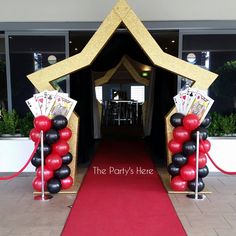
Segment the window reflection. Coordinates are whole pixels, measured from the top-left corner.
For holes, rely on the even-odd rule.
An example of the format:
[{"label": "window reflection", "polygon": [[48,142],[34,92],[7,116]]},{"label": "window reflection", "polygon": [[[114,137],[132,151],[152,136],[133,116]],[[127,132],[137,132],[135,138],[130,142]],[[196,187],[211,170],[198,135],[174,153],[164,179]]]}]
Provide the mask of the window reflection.
[{"label": "window reflection", "polygon": [[[183,49],[182,58],[188,62],[188,54],[194,54],[196,58],[192,63],[201,67],[219,74],[219,76],[213,84],[209,87],[208,93],[215,101],[212,110],[223,114],[227,114],[231,113],[236,112],[236,69],[236,35],[183,35]],[[191,86],[191,82],[187,79],[182,79],[181,84],[181,89]]]},{"label": "window reflection", "polygon": [[7,89],[6,72],[5,53],[5,44],[4,35],[0,35],[0,111],[3,108],[7,109]]},{"label": "window reflection", "polygon": [[[23,115],[28,109],[24,101],[35,93],[35,88],[27,78],[27,75],[50,65],[48,58],[51,55],[55,55],[58,61],[65,59],[65,36],[20,36],[13,36],[9,36],[10,67],[12,91],[12,107],[17,110],[18,113]],[[65,78],[58,83],[62,90],[66,90],[66,83]]]}]

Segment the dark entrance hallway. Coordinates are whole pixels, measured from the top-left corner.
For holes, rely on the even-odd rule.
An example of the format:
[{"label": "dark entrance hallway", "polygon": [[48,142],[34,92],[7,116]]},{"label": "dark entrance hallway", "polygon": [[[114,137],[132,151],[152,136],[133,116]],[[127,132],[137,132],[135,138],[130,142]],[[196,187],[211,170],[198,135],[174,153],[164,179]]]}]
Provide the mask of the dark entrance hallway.
[{"label": "dark entrance hallway", "polygon": [[[138,63],[150,66],[153,72],[152,75],[155,82],[154,88],[153,107],[151,129],[151,133],[147,136],[143,135],[142,122],[137,126],[130,126],[126,125],[102,127],[102,138],[109,137],[115,137],[123,139],[132,138],[144,138],[151,148],[155,162],[160,163],[165,163],[166,159],[165,146],[165,128],[164,117],[173,105],[172,97],[176,94],[177,88],[177,76],[160,68],[154,67],[152,63],[131,35],[124,29],[119,29],[113,36],[94,61],[92,65],[77,72],[71,74],[71,97],[79,101],[75,110],[80,117],[79,155],[78,162],[87,162],[90,158],[91,154],[91,150],[95,143],[94,136],[94,128],[93,97],[94,81],[109,70],[117,65],[123,56],[126,55]],[[178,31],[156,31],[151,33],[162,49],[172,55],[177,56],[178,48]],[[71,55],[80,52],[93,34],[93,32],[72,32],[70,36],[70,51]],[[124,84],[132,84],[129,77]],[[149,90],[146,95],[148,98]]]}]

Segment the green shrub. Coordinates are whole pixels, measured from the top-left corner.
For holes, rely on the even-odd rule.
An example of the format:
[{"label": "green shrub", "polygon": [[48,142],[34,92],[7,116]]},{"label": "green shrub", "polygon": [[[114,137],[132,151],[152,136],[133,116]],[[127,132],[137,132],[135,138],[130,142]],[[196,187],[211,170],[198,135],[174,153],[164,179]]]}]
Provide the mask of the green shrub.
[{"label": "green shrub", "polygon": [[18,124],[19,120],[19,117],[15,110],[14,110],[11,112],[9,112],[4,109],[1,112],[0,129],[0,134],[9,134],[13,135],[17,133]]},{"label": "green shrub", "polygon": [[209,134],[209,136],[226,136],[231,135],[236,133],[236,114],[224,115],[223,115],[215,112],[211,114],[212,118],[212,121],[210,127],[208,128]]},{"label": "green shrub", "polygon": [[9,112],[4,109],[3,109],[0,114],[0,135],[5,134],[15,135],[16,134],[21,134],[21,136],[29,136],[29,133],[30,131],[33,127],[33,120],[34,118],[32,114],[31,113],[27,113],[25,117],[21,118],[19,116],[15,110],[14,110],[11,112]]},{"label": "green shrub", "polygon": [[32,113],[28,112],[25,117],[21,118],[19,121],[19,130],[20,134],[26,137],[29,136],[30,131],[33,127],[33,121],[34,117],[33,117]]}]

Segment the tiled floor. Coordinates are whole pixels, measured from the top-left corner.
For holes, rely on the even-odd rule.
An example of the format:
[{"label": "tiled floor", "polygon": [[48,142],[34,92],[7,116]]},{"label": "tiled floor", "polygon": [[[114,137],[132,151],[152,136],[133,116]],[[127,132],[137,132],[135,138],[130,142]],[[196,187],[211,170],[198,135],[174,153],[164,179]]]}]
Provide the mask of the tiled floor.
[{"label": "tiled floor", "polygon": [[[56,194],[52,200],[46,202],[36,201],[33,200],[31,183],[33,177],[30,175],[16,178],[10,181],[0,181],[0,235],[3,236],[15,235],[20,236],[36,235],[44,236],[51,235],[55,236],[60,235],[67,217],[70,210],[69,206],[73,203],[76,195],[70,194]],[[212,235],[229,236],[236,235],[236,176],[227,176],[220,174],[215,175],[210,175],[205,178],[205,183],[212,194],[207,194],[204,200],[193,200],[188,198],[183,194],[171,194],[170,197],[188,235],[194,236],[203,235]],[[81,177],[85,172],[85,168],[79,170]]]},{"label": "tiled floor", "polygon": [[204,200],[193,200],[188,198],[184,195],[176,194],[171,194],[170,197],[179,216],[186,231],[188,235],[209,235],[231,236],[236,235],[236,176],[227,176],[219,173],[217,174],[211,174],[205,178],[205,183],[208,188],[213,193],[207,194]]}]

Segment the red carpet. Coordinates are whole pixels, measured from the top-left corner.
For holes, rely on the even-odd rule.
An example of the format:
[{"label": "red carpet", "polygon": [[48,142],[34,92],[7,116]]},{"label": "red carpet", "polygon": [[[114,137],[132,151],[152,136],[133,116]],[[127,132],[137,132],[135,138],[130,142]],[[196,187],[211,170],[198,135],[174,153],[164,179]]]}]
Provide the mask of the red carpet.
[{"label": "red carpet", "polygon": [[[184,230],[168,196],[162,185],[161,181],[148,155],[145,151],[144,143],[135,141],[104,141],[99,148],[74,203],[62,233],[63,236],[121,236],[132,235],[136,236],[181,235],[186,235]],[[140,168],[143,170],[150,170],[150,173],[142,174],[139,172]],[[103,169],[103,173],[98,171]],[[113,172],[115,167],[116,173]]]}]

